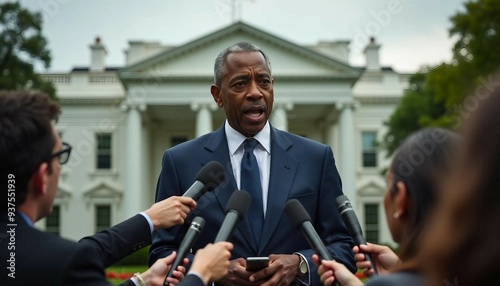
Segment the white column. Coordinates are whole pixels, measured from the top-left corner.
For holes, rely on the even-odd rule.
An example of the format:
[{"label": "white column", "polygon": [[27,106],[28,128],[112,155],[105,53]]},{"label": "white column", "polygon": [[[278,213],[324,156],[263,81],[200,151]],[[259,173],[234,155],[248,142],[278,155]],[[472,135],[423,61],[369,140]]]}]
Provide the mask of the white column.
[{"label": "white column", "polygon": [[291,103],[274,103],[270,121],[273,126],[274,127],[280,130],[287,131],[288,131],[288,124],[287,111],[289,111],[293,109],[293,104]]},{"label": "white column", "polygon": [[353,110],[355,106],[354,103],[348,102],[350,103],[342,103],[338,105],[340,112],[339,122],[340,156],[340,173],[342,180],[343,191],[350,201],[354,209],[358,210],[357,202],[356,183],[355,185],[356,173],[355,132]]},{"label": "white column", "polygon": [[141,171],[142,161],[141,151],[142,149],[142,123],[141,112],[145,110],[145,105],[134,103],[127,103],[122,106],[123,109],[127,111],[126,130],[126,134],[125,163],[124,184],[123,209],[124,220],[138,213],[143,210],[142,197],[146,195],[144,190],[140,187],[142,186],[141,182],[144,178]]},{"label": "white column", "polygon": [[211,110],[215,110],[216,106],[214,103],[191,103],[191,110],[197,112],[196,117],[195,137],[198,137],[213,131],[212,122],[212,117]]}]

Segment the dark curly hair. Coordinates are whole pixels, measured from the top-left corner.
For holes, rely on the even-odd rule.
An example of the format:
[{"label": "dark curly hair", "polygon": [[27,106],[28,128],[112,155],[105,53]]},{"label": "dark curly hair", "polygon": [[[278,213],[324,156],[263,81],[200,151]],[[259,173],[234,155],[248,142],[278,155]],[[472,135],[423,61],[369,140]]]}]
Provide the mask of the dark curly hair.
[{"label": "dark curly hair", "polygon": [[[60,109],[59,104],[45,94],[41,93],[17,92],[0,92],[0,173],[4,186],[4,196],[7,196],[8,185],[7,183],[9,174],[15,176],[15,202],[16,208],[25,201],[28,190],[28,184],[39,165],[43,162],[48,159],[56,143],[53,135],[52,126],[52,122],[57,120],[60,113]],[[0,210],[7,210],[7,204],[2,202]]]}]

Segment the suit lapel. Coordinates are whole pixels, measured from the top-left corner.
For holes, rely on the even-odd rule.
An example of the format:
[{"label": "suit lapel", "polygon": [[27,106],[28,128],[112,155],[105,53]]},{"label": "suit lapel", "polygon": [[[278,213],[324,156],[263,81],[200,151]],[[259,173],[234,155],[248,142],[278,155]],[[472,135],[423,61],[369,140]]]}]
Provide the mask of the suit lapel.
[{"label": "suit lapel", "polygon": [[[210,153],[203,161],[203,165],[211,161],[217,161],[223,165],[225,172],[225,180],[214,190],[214,194],[222,211],[224,212],[230,198],[234,191],[237,190],[237,185],[234,176],[231,161],[229,157],[229,153],[227,141],[224,129],[224,124],[223,126],[214,132],[214,136],[208,141],[205,147]],[[245,216],[237,227],[254,251],[257,252],[256,244],[253,238],[253,234],[247,217]]]},{"label": "suit lapel", "polygon": [[292,142],[284,136],[284,133],[272,127],[271,130],[271,173],[269,185],[267,205],[266,215],[261,240],[259,246],[259,254],[263,250],[270,239],[277,226],[278,222],[284,211],[284,207],[287,201],[290,190],[297,171],[298,161],[289,155],[287,154],[287,150],[292,146]]}]

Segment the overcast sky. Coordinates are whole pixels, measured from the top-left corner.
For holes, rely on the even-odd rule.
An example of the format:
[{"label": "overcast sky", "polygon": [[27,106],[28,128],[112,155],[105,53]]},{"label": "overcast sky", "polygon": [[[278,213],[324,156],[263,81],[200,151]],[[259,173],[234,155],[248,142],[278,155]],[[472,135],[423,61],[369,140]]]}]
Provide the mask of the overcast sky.
[{"label": "overcast sky", "polygon": [[[297,44],[311,45],[321,40],[351,40],[351,50],[349,63],[356,66],[364,65],[364,56],[362,51],[372,35],[376,37],[377,42],[381,44],[381,61],[384,66],[391,66],[399,72],[415,72],[421,65],[439,63],[450,59],[453,40],[449,38],[450,16],[463,9],[463,0],[438,1],[434,0],[243,0],[236,0],[241,9],[235,10],[239,20]],[[130,40],[156,41],[168,45],[180,45],[232,24],[232,0],[50,0],[21,0],[22,5],[33,11],[40,11],[44,16],[44,33],[48,40],[53,59],[50,71],[57,72],[66,72],[75,66],[88,66],[90,61],[89,45],[93,42],[96,36],[100,36],[108,51],[106,66],[124,66],[124,52]]]}]

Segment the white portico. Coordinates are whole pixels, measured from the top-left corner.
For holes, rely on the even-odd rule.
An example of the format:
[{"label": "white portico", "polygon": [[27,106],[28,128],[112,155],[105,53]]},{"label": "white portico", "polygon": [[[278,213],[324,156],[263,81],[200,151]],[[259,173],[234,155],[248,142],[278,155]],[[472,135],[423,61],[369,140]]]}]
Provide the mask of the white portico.
[{"label": "white portico", "polygon": [[[381,202],[386,183],[379,172],[388,165],[388,160],[375,143],[385,134],[383,123],[392,112],[407,85],[407,75],[401,75],[388,68],[379,67],[378,58],[378,45],[373,41],[367,47],[367,67],[356,68],[348,64],[348,41],[322,42],[314,46],[300,46],[243,23],[236,24],[176,47],[163,46],[158,43],[134,41],[129,43],[124,68],[106,68],[104,62],[105,49],[100,40],[92,45],[92,65],[88,68],[76,68],[69,73],[48,74],[44,77],[56,83],[63,111],[58,127],[63,139],[74,146],[71,160],[63,170],[53,223],[44,220],[37,226],[48,229],[55,228],[63,236],[76,239],[94,232],[108,223],[115,224],[149,207],[154,201],[156,182],[161,169],[162,156],[165,149],[220,128],[225,119],[224,111],[217,107],[210,93],[210,86],[213,82],[213,67],[215,59],[222,50],[239,41],[248,41],[260,47],[269,56],[275,81],[274,88],[275,101],[270,121],[273,126],[330,145],[333,149],[337,167],[342,178],[343,190],[355,207],[361,223],[370,236],[380,242],[390,242]],[[70,222],[79,220],[83,222],[77,226]],[[83,215],[89,219],[80,220]]]}]

